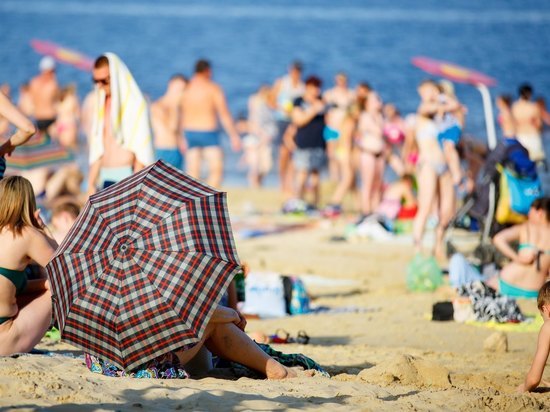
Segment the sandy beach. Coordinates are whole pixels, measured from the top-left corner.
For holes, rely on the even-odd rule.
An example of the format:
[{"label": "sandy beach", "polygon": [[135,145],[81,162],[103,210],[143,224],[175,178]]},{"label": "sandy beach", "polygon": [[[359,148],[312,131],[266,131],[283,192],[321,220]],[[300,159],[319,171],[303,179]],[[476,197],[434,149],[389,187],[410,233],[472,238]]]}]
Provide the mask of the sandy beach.
[{"label": "sandy beach", "polygon": [[[252,269],[302,275],[315,305],[324,305],[334,308],[364,308],[356,313],[312,314],[275,319],[249,321],[248,330],[272,334],[281,327],[294,336],[302,329],[311,337],[309,344],[281,344],[274,347],[287,353],[301,352],[315,359],[332,375],[330,379],[318,376],[281,381],[217,378],[166,381],[103,377],[87,371],[79,352],[69,345],[44,339],[38,347],[53,354],[0,358],[0,410],[35,410],[184,410],[203,411],[278,410],[542,410],[550,407],[547,393],[515,394],[515,388],[521,383],[536,348],[536,332],[507,331],[508,352],[484,351],[484,341],[496,331],[490,328],[452,322],[434,322],[429,319],[433,303],[450,299],[450,290],[444,287],[433,293],[410,293],[405,288],[405,269],[412,256],[412,249],[406,241],[379,243],[365,240],[353,242],[331,241],[331,237],[342,235],[348,222],[343,218],[333,221],[320,221],[305,228],[249,239],[240,239],[236,229],[236,240],[240,256]],[[230,189],[228,200],[235,228],[253,224],[269,224],[282,218],[277,212],[281,203],[276,190]],[[519,301],[525,313],[535,313],[536,305],[532,302]]]}]

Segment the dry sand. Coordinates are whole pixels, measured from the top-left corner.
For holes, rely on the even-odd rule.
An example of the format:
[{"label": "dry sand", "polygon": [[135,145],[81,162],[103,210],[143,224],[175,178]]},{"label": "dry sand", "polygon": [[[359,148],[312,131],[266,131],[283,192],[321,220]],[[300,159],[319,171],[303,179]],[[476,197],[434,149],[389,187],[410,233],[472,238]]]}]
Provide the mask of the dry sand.
[{"label": "dry sand", "polygon": [[[275,346],[285,352],[301,352],[315,359],[331,373],[332,378],[304,377],[283,381],[208,378],[176,381],[116,379],[89,373],[80,358],[35,355],[12,358],[0,358],[0,408],[23,410],[129,410],[133,411],[166,410],[219,411],[232,410],[343,410],[541,410],[550,408],[550,401],[546,393],[519,395],[514,392],[529,367],[536,344],[536,333],[507,332],[508,352],[484,351],[484,342],[494,331],[484,328],[451,322],[433,322],[428,319],[432,304],[450,297],[446,288],[433,293],[409,293],[405,287],[405,268],[413,254],[408,242],[380,243],[369,241],[353,242],[330,242],[331,236],[344,234],[346,219],[339,219],[333,222],[322,222],[311,228],[245,240],[236,238],[239,254],[255,270],[270,270],[293,274],[315,274],[306,278],[315,303],[332,307],[359,306],[373,309],[366,313],[314,314],[267,320],[251,320],[249,330],[270,333],[282,327],[293,335],[304,329],[312,339],[308,345],[288,344]],[[254,192],[234,189],[229,192],[229,203],[236,228],[252,222],[273,222],[280,203],[277,193],[267,190]],[[67,344],[50,342],[45,339],[38,347],[58,353],[79,353]],[[263,213],[259,218],[241,217],[254,210]],[[533,304],[521,302],[522,307],[533,313]]]}]

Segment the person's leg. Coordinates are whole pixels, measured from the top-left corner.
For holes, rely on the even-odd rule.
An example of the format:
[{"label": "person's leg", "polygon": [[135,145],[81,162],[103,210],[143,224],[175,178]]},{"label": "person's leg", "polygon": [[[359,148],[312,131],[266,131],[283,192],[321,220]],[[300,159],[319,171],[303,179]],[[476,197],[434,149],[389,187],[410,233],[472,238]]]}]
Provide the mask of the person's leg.
[{"label": "person's leg", "polygon": [[313,196],[313,207],[314,205],[317,209],[318,208],[320,200],[320,175],[319,171],[315,170],[313,170],[310,174],[310,181],[309,179],[310,186]]},{"label": "person's leg", "polygon": [[385,160],[382,156],[375,159],[375,167],[374,171],[372,188],[371,201],[371,210],[376,210],[379,205],[381,201],[382,195],[383,183],[385,164]]},{"label": "person's leg", "polygon": [[350,189],[353,183],[354,174],[353,171],[350,156],[343,156],[338,159],[340,174],[340,179],[338,185],[331,198],[331,204],[336,205],[340,205],[342,202],[345,195]]},{"label": "person's leg", "polygon": [[327,140],[326,143],[326,149],[327,159],[328,165],[329,179],[334,182],[338,182],[340,178],[339,164],[335,157],[335,153],[337,144],[337,140]]},{"label": "person's leg", "polygon": [[26,304],[19,304],[19,311],[15,318],[9,320],[0,326],[0,355],[8,355],[21,352],[23,353],[31,351],[36,344],[41,340],[50,325],[52,318],[52,303],[50,289],[35,295],[34,299],[30,299]]},{"label": "person's leg", "polygon": [[200,180],[201,174],[201,149],[197,147],[190,148],[185,152],[186,173],[195,178]]},{"label": "person's leg", "polygon": [[448,172],[439,177],[439,215],[438,224],[436,230],[436,238],[434,248],[434,255],[439,258],[444,258],[444,234],[447,227],[454,214],[455,208],[455,193],[453,185],[453,179],[450,173]]},{"label": "person's leg", "polygon": [[373,187],[375,171],[375,156],[369,153],[362,152],[360,156],[360,166],[361,188],[361,207],[363,215],[367,215],[373,212],[372,203],[372,199]]},{"label": "person's leg", "polygon": [[437,189],[437,175],[431,166],[427,164],[423,164],[419,169],[417,177],[418,179],[418,210],[413,222],[413,236],[415,248],[415,252],[419,253],[422,249],[422,240],[427,219],[432,209]]},{"label": "person's leg", "polygon": [[266,375],[268,379],[280,379],[297,376],[295,371],[282,365],[268,355],[247,335],[233,323],[214,324],[215,325],[205,342],[206,347],[213,353],[225,359],[239,363]]},{"label": "person's leg", "polygon": [[305,196],[308,176],[309,174],[307,170],[303,169],[304,170],[300,169],[295,172],[296,178],[296,197],[302,200],[305,200]]},{"label": "person's leg", "polygon": [[279,147],[279,158],[278,162],[279,172],[279,179],[281,187],[281,191],[285,199],[291,198],[293,194],[292,185],[292,177],[293,173],[292,169],[291,154],[290,150],[283,144]]},{"label": "person's leg", "polygon": [[223,178],[223,152],[220,146],[208,146],[203,149],[204,157],[207,163],[209,171],[209,175],[207,181],[209,185],[215,188],[220,188]]}]

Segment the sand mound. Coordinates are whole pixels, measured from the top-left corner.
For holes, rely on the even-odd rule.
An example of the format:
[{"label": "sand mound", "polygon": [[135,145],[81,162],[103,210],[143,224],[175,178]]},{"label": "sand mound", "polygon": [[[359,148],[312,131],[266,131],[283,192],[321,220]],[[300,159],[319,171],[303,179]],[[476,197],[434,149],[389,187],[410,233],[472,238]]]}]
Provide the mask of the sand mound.
[{"label": "sand mound", "polygon": [[409,355],[400,355],[388,361],[381,363],[369,369],[365,369],[358,374],[358,378],[371,383],[383,385],[389,385],[395,382],[406,385],[410,385],[418,387],[430,387],[447,388],[451,386],[449,371],[439,364]]}]

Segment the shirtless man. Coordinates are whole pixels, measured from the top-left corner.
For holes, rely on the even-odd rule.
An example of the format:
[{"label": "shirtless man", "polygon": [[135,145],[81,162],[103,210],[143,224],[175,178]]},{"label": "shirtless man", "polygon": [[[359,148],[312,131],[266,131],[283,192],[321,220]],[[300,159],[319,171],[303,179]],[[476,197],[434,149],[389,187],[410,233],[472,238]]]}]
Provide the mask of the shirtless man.
[{"label": "shirtless man", "polygon": [[183,160],[180,148],[181,120],[181,106],[183,94],[187,81],[183,75],[179,74],[175,74],[171,78],[168,83],[167,89],[165,94],[152,104],[151,109],[151,117],[154,136],[154,142],[156,157],[178,168],[181,168]]},{"label": "shirtless man", "polygon": [[[115,55],[108,53],[96,59],[93,70],[93,80],[100,97],[104,92],[104,113],[102,125],[102,130],[92,130],[90,138],[90,164],[88,184],[88,195],[94,194],[98,188],[104,189],[142,169],[147,165],[144,161],[139,159],[136,153],[123,147],[126,136],[122,136],[122,143],[114,137],[111,111],[116,109],[113,105],[113,99],[111,85],[111,71],[109,59],[118,59]],[[94,123],[100,124],[97,120],[100,109],[94,105],[93,115]],[[99,142],[101,149],[97,155],[92,156],[92,146],[97,147]],[[136,127],[142,127],[146,123],[148,129],[148,120],[144,123],[136,121]],[[144,98],[138,90],[138,95],[131,96],[135,100]],[[120,113],[121,123],[133,119],[127,119]],[[152,147],[150,147],[150,157],[145,153],[144,158],[152,157]],[[119,59],[118,64],[113,67],[120,67],[124,64]],[[148,137],[149,130],[143,131]],[[102,142],[93,141],[102,138]],[[121,127],[121,133],[125,129]],[[98,97],[97,101],[102,102]]]},{"label": "shirtless man", "polygon": [[241,141],[228,108],[222,88],[211,80],[212,74],[210,63],[206,60],[198,60],[195,66],[195,72],[187,86],[182,101],[182,123],[185,141],[187,148],[185,157],[187,172],[191,177],[200,178],[201,162],[203,156],[208,165],[209,171],[207,183],[214,187],[220,187],[223,175],[223,152],[220,144],[219,123],[221,123],[230,140],[232,149],[238,152],[241,148]]},{"label": "shirtless man", "polygon": [[36,121],[36,124],[39,131],[46,132],[50,125],[55,122],[57,113],[56,106],[59,96],[60,91],[55,72],[55,62],[52,57],[48,56],[41,59],[39,66],[40,74],[31,79],[29,86],[29,95],[32,102],[33,110],[33,115]]},{"label": "shirtless man", "polygon": [[519,99],[512,105],[512,114],[514,118],[516,127],[516,139],[528,150],[531,160],[537,162],[545,159],[545,154],[542,142],[541,130],[542,124],[542,117],[539,105],[535,102],[531,101],[533,90],[529,84],[522,84],[519,89]]}]

